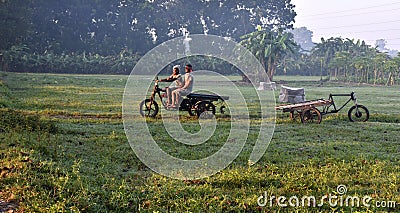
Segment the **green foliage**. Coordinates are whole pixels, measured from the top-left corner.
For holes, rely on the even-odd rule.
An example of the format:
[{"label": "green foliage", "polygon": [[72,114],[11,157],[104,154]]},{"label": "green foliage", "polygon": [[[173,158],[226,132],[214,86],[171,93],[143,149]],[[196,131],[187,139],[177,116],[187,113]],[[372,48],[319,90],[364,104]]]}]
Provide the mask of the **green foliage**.
[{"label": "green foliage", "polygon": [[327,76],[333,81],[350,82],[359,83],[392,85],[399,84],[398,78],[400,70],[400,61],[399,56],[391,58],[385,53],[380,52],[363,41],[346,38],[334,37],[327,39],[322,38],[320,43],[316,44],[309,54],[296,54],[288,55],[277,67],[277,74],[302,75],[312,75]]},{"label": "green foliage", "polygon": [[[215,0],[165,1],[162,5],[152,1],[134,1],[112,2],[101,0],[90,2],[79,0],[64,2],[1,0],[0,5],[0,70],[19,72],[81,73],[88,74],[102,73],[109,74],[128,74],[140,57],[156,45],[178,36],[207,33],[231,38],[236,41],[242,41],[260,60],[265,67],[270,78],[275,74],[328,76],[335,81],[390,85],[399,84],[400,56],[391,58],[362,41],[349,38],[334,37],[322,40],[306,55],[294,46],[292,35],[286,32],[269,32],[260,36],[261,32],[253,32],[257,25],[262,29],[276,29],[291,30],[295,15],[294,6],[290,0],[273,1],[269,0],[255,1],[233,1]],[[224,72],[238,73],[227,65],[215,62],[206,67],[217,69],[224,68]],[[203,60],[196,59],[195,63]],[[289,50],[294,50],[291,54]]]},{"label": "green foliage", "polygon": [[[134,54],[130,51],[126,49],[122,51],[117,55],[113,56],[101,56],[97,54],[93,55],[84,53],[79,55],[65,55],[67,54],[57,55],[52,53],[48,53],[43,55],[31,54],[27,52],[26,46],[13,46],[13,48],[9,51],[4,52],[4,71],[17,72],[48,73],[93,74],[130,74],[133,68],[140,59],[139,55]],[[236,74],[241,73],[233,65],[220,59],[208,56],[190,56],[174,61],[173,64],[179,64],[183,65],[189,63],[195,65],[197,70],[212,70],[222,74]],[[169,73],[172,68],[172,64],[159,72]]]},{"label": "green foliage", "polygon": [[321,60],[321,73],[323,69],[329,75],[332,80],[337,80],[345,82],[350,82],[367,83],[393,85],[397,83],[394,76],[398,76],[400,68],[400,63],[397,63],[398,59],[396,58],[390,58],[386,53],[379,53],[376,49],[368,45],[363,41],[351,39],[344,39],[340,38],[331,38],[327,40],[321,39],[321,43],[318,43],[314,48],[312,52],[312,56]]},{"label": "green foliage", "polygon": [[[260,0],[256,2],[215,0],[208,1],[200,0],[174,1],[169,0],[162,3],[158,3],[154,1],[114,1],[102,0],[90,1],[74,0],[62,2],[9,0],[1,0],[0,5],[0,23],[2,27],[0,31],[0,50],[7,49],[12,45],[27,44],[35,53],[52,52],[56,54],[66,54],[87,52],[104,55],[116,55],[122,48],[127,47],[143,54],[156,45],[175,37],[182,36],[189,32],[193,34],[199,34],[207,32],[214,35],[229,36],[236,39],[250,31],[257,25],[263,25],[269,28],[291,28],[295,18],[294,5],[288,0],[275,1],[267,0]],[[274,20],[268,23],[263,20]],[[151,34],[156,32],[156,37]]]},{"label": "green foliage", "polygon": [[23,46],[13,46],[10,50],[3,53],[4,61],[3,67],[4,71],[21,72],[40,72],[63,73],[100,74],[129,74],[139,59],[139,56],[127,50],[121,51],[120,54],[113,56],[101,56],[97,54],[94,55],[83,52],[82,54],[64,54],[58,55],[53,53],[37,54],[29,53],[26,46],[22,45]]},{"label": "green foliage", "polygon": [[[176,61],[175,61],[160,72],[165,75],[169,75],[172,69],[172,66],[177,64],[182,66],[180,67],[182,67],[188,63],[192,64],[193,65],[195,70],[207,70],[216,72],[221,74],[228,75],[236,75],[241,74],[241,71],[237,69],[234,65],[230,64],[230,63],[216,57],[200,55],[197,55],[193,56],[185,57]],[[185,70],[181,70],[182,73]]]},{"label": "green foliage", "polygon": [[11,46],[19,44],[32,33],[31,28],[32,30],[31,14],[32,10],[26,0],[0,0],[0,26],[2,26],[0,29],[0,50],[6,50],[11,48]]},{"label": "green foliage", "polygon": [[[282,30],[275,31],[265,30],[259,30],[248,34],[241,37],[242,41],[240,43],[249,49],[260,61],[267,73],[268,78],[272,81],[278,65],[282,60],[284,56],[290,53],[294,53],[296,48],[298,49],[297,44],[293,40],[293,34],[286,32],[282,32]],[[259,81],[265,81],[264,79]]]}]

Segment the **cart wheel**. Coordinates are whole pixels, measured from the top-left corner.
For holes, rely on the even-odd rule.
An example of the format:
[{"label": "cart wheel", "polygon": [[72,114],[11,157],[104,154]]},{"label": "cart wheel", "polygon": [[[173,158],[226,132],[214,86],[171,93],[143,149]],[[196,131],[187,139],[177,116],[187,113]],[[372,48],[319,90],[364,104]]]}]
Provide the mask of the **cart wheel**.
[{"label": "cart wheel", "polygon": [[322,119],[322,117],[320,111],[316,108],[311,108],[303,111],[301,116],[301,120],[303,124],[310,123],[314,123],[318,124],[321,123]]},{"label": "cart wheel", "polygon": [[214,105],[210,102],[206,101],[201,101],[197,103],[195,109],[196,107],[196,113],[199,118],[206,118],[204,119],[210,118],[214,115],[216,110]]},{"label": "cart wheel", "polygon": [[356,105],[358,106],[352,106],[348,112],[348,117],[351,122],[364,122],[368,120],[369,118],[369,112],[367,108],[365,106],[361,105]]},{"label": "cart wheel", "polygon": [[157,102],[153,101],[153,103],[151,103],[150,99],[144,99],[140,104],[140,114],[144,117],[155,117],[157,114],[159,110]]},{"label": "cart wheel", "polygon": [[196,109],[192,107],[190,107],[192,108],[188,110],[189,115],[192,116],[196,116],[197,114]]},{"label": "cart wheel", "polygon": [[191,105],[190,106],[190,101],[187,99],[183,99],[181,103],[180,102],[179,110],[183,111],[187,111],[189,110]]},{"label": "cart wheel", "polygon": [[181,104],[180,105],[180,110],[187,111],[188,111],[189,115],[191,116],[195,116],[196,114],[196,112],[192,105],[190,100],[188,99],[183,99]]},{"label": "cart wheel", "polygon": [[221,106],[220,109],[220,113],[223,114],[226,112],[225,108],[227,107],[225,106]]},{"label": "cart wheel", "polygon": [[297,120],[298,118],[301,122],[301,111],[290,111],[290,119],[293,121]]}]

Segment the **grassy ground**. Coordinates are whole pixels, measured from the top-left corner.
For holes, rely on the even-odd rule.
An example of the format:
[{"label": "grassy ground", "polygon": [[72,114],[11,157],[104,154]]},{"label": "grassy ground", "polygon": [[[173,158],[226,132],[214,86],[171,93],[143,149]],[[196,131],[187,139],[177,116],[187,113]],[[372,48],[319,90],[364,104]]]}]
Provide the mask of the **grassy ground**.
[{"label": "grassy ground", "polygon": [[[127,76],[79,75],[64,75],[1,73],[0,96],[0,113],[0,212],[12,209],[18,212],[158,212],[223,212],[227,211],[238,212],[400,212],[400,206],[400,123],[400,88],[351,84],[328,83],[320,84],[317,77],[302,77],[301,82],[285,77],[275,77],[286,81],[286,86],[305,87],[307,99],[327,98],[330,93],[348,93],[355,90],[360,103],[368,107],[372,116],[367,123],[350,123],[346,116],[348,107],[338,114],[325,116],[320,125],[305,125],[289,119],[287,114],[278,112],[276,128],[271,142],[263,158],[256,165],[248,166],[247,161],[252,149],[252,136],[237,159],[226,169],[208,178],[191,181],[174,180],[155,174],[136,158],[126,139],[121,117],[122,96]],[[195,151],[201,156],[207,154],[207,146],[200,150],[188,150],[172,141],[162,144],[167,150],[173,150],[178,155],[190,158]],[[218,130],[220,137],[211,138],[210,150],[217,148],[224,142],[223,132],[229,131],[230,126],[226,119],[220,119]],[[349,196],[370,197],[369,206],[344,205]],[[325,195],[339,196],[337,205],[318,205]],[[186,117],[182,124],[189,131],[200,127],[195,119]],[[300,205],[302,196],[315,196],[316,207]],[[289,197],[300,198],[299,207],[290,207]],[[160,127],[160,119],[150,119],[150,128]],[[277,200],[278,196],[285,196],[287,207],[279,206]],[[348,188],[346,194],[338,194],[338,185],[344,185]],[[162,139],[168,138],[167,132],[157,135]],[[143,76],[144,84],[150,79]],[[296,204],[296,199],[292,199],[292,204]],[[340,196],[343,202],[340,206]]]}]

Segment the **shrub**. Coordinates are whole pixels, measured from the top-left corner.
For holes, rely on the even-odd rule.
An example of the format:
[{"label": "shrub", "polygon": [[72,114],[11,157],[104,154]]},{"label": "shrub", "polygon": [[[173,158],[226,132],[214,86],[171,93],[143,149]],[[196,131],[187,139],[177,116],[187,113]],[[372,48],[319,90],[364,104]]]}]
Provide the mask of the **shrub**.
[{"label": "shrub", "polygon": [[8,50],[3,52],[2,67],[3,71],[18,72],[51,73],[69,73],[92,74],[129,74],[132,69],[139,59],[140,56],[124,49],[120,54],[109,56],[102,56],[98,54],[87,53],[85,52],[78,54],[74,53],[66,54],[55,54],[51,52],[40,54],[34,53],[30,53],[28,48],[23,45],[18,46],[14,46]]}]

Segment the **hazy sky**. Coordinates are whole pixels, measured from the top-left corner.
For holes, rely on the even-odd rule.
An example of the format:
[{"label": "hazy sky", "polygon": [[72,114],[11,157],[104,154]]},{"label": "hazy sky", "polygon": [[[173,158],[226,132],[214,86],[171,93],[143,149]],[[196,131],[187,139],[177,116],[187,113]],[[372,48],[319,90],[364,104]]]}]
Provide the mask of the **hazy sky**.
[{"label": "hazy sky", "polygon": [[363,40],[369,44],[374,46],[377,39],[385,39],[387,42],[386,47],[390,49],[395,49],[400,50],[400,0],[291,0],[292,4],[294,4],[297,15],[295,19],[295,27],[306,27],[313,32],[313,42],[319,42],[321,37],[328,38],[332,37],[353,38]]}]

